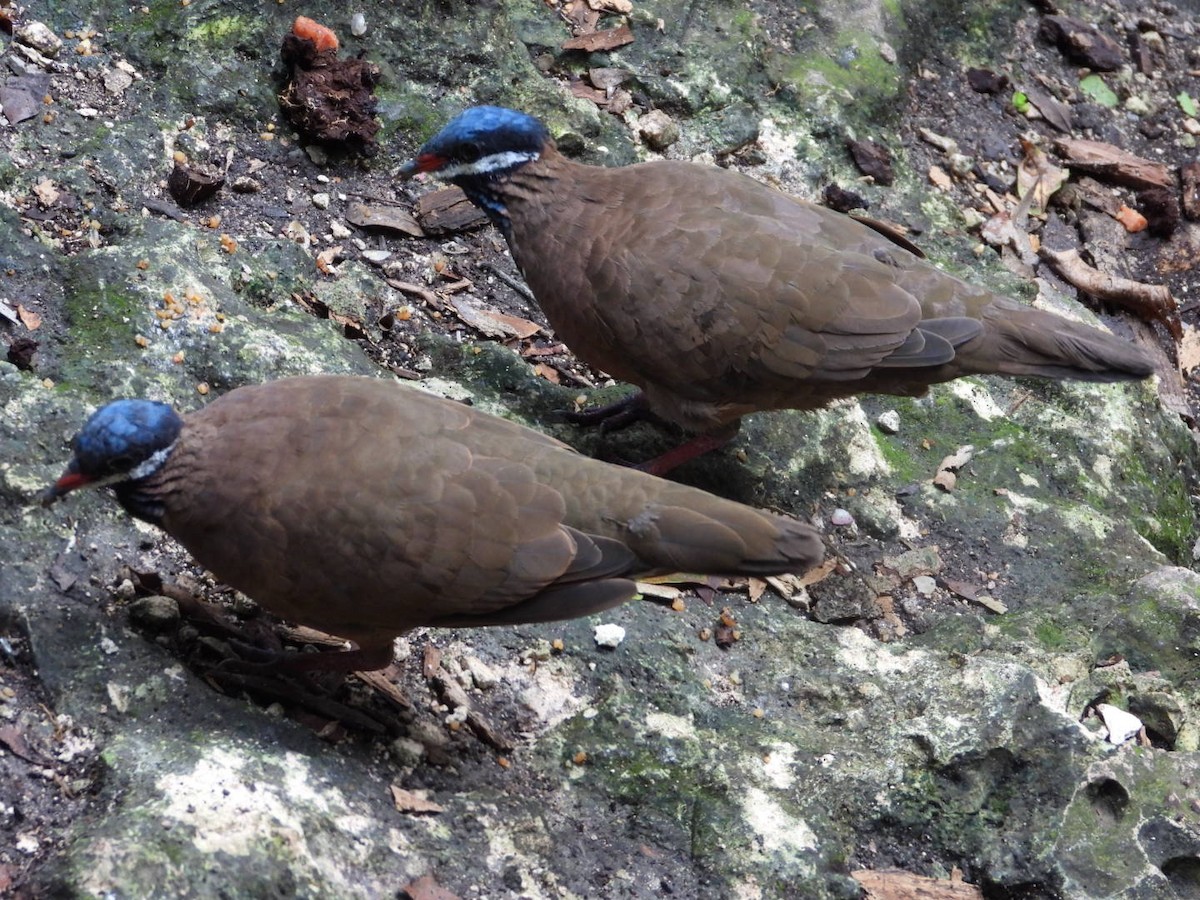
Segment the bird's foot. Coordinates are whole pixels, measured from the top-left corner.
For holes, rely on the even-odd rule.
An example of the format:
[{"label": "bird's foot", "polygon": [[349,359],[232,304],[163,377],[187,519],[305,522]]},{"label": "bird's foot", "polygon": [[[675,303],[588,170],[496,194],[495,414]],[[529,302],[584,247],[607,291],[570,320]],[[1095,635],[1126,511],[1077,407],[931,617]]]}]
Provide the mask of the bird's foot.
[{"label": "bird's foot", "polygon": [[573,424],[586,427],[599,426],[602,433],[620,430],[650,417],[650,410],[641,391],[628,395],[610,404],[576,411],[562,410],[557,415],[562,419]]}]

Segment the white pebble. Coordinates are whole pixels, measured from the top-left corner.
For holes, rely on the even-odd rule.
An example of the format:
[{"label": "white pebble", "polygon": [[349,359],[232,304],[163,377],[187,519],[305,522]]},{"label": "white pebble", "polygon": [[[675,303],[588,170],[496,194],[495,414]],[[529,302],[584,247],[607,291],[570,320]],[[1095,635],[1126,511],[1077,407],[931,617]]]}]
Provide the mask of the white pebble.
[{"label": "white pebble", "polygon": [[831,524],[837,527],[846,527],[854,524],[854,518],[850,512],[842,508],[837,508],[832,513],[830,517]]},{"label": "white pebble", "polygon": [[1108,730],[1108,739],[1112,744],[1119,745],[1129,740],[1139,733],[1143,726],[1142,720],[1128,712],[1110,704],[1097,704],[1096,709]]},{"label": "white pebble", "polygon": [[364,14],[360,12],[356,12],[351,16],[350,29],[352,34],[357,37],[362,37],[367,32],[367,24]]},{"label": "white pebble", "polygon": [[918,593],[926,597],[931,597],[936,587],[936,581],[933,577],[926,575],[919,575],[912,578],[914,586]]},{"label": "white pebble", "polygon": [[900,417],[898,411],[891,409],[880,414],[876,421],[877,426],[885,433],[890,434],[895,434],[899,432],[900,428]]},{"label": "white pebble", "polygon": [[595,642],[599,647],[608,648],[615,648],[621,644],[626,635],[626,631],[624,627],[614,624],[603,624],[595,627],[594,632],[594,638]]},{"label": "white pebble", "polygon": [[329,206],[331,201],[329,193],[320,192],[312,195],[312,202],[313,206],[319,209],[327,209]]}]

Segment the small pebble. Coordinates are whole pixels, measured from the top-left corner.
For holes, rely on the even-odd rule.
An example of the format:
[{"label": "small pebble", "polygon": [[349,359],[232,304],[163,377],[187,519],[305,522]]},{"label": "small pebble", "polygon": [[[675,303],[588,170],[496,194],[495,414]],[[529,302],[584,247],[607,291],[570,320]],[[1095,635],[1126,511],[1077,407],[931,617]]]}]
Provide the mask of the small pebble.
[{"label": "small pebble", "polygon": [[139,598],[130,605],[130,618],[137,624],[154,631],[166,631],[174,627],[180,621],[180,610],[177,602],[169,597],[155,595]]},{"label": "small pebble", "polygon": [[614,624],[603,624],[595,627],[594,632],[594,640],[598,647],[613,649],[620,645],[626,636],[626,631],[624,627]]},{"label": "small pebble", "polygon": [[895,409],[889,409],[879,415],[876,421],[877,426],[886,434],[895,434],[899,432],[900,428],[900,415]]},{"label": "small pebble", "polygon": [[650,148],[661,152],[677,141],[681,135],[678,125],[665,113],[660,110],[652,110],[641,117],[638,121],[637,127],[641,137]]},{"label": "small pebble", "polygon": [[350,29],[352,34],[356,37],[361,37],[366,34],[367,28],[366,20],[364,14],[360,12],[356,12],[351,16]]},{"label": "small pebble", "polygon": [[313,206],[319,209],[326,209],[330,206],[331,199],[328,193],[321,192],[313,195],[312,198],[312,202]]},{"label": "small pebble", "polygon": [[931,597],[936,587],[936,581],[933,577],[926,575],[918,575],[912,579],[914,587],[920,594],[926,597]]},{"label": "small pebble", "polygon": [[1128,712],[1110,704],[1097,704],[1096,710],[1108,730],[1108,740],[1115,745],[1122,744],[1137,735],[1143,727],[1142,720]]}]

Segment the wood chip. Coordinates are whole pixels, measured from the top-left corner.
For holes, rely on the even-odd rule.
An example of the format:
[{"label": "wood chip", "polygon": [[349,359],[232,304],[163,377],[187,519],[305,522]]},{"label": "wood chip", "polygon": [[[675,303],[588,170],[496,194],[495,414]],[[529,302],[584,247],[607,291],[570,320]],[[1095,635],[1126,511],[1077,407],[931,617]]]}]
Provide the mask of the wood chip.
[{"label": "wood chip", "polygon": [[33,331],[40,327],[42,323],[42,319],[40,315],[22,305],[18,305],[17,310],[17,314],[22,322],[28,330]]},{"label": "wood chip", "polygon": [[441,805],[417,794],[404,789],[394,783],[390,788],[395,808],[401,812],[411,814],[440,814],[446,810]]},{"label": "wood chip", "polygon": [[880,870],[860,870],[852,872],[852,876],[865,890],[864,900],[983,900],[984,895],[977,886],[961,881],[961,872],[956,871],[957,879],[954,874],[947,880],[930,878],[895,869]]},{"label": "wood chip", "polygon": [[562,44],[562,50],[577,50],[587,52],[600,52],[615,49],[633,42],[635,38],[629,26],[623,25],[618,28],[598,31],[577,36],[566,41]]},{"label": "wood chip", "polygon": [[1005,614],[1008,610],[1006,605],[1000,601],[988,595],[980,595],[970,599],[971,601],[983,607],[996,614]]},{"label": "wood chip", "polygon": [[460,188],[452,186],[430,192],[421,196],[418,201],[417,218],[426,234],[437,236],[462,232],[480,228],[488,224],[487,215],[470,202]]},{"label": "wood chip", "polygon": [[431,874],[427,874],[412,882],[401,889],[402,896],[410,900],[460,900],[457,895],[440,885]]},{"label": "wood chip", "polygon": [[365,671],[355,672],[354,676],[360,681],[373,689],[398,707],[405,709],[413,708],[412,701],[402,689],[390,680],[386,673],[387,669],[380,671]]},{"label": "wood chip", "polygon": [[1124,226],[1127,232],[1132,233],[1136,233],[1145,230],[1148,224],[1146,217],[1136,210],[1126,205],[1122,205],[1117,212],[1114,218]]},{"label": "wood chip", "polygon": [[665,600],[672,601],[679,597],[683,592],[678,588],[663,584],[657,584],[649,582],[640,581],[636,582],[636,590],[646,597],[652,597]]},{"label": "wood chip", "polygon": [[406,211],[392,206],[380,205],[373,205],[357,202],[348,206],[345,215],[346,220],[355,226],[393,232],[415,237],[425,237],[425,232],[415,218]]},{"label": "wood chip", "polygon": [[1139,157],[1114,145],[1098,141],[1078,139],[1060,139],[1054,143],[1069,166],[1091,173],[1099,178],[1138,188],[1156,187],[1175,188],[1174,176],[1168,166]]},{"label": "wood chip", "polygon": [[1200,162],[1190,162],[1184,164],[1181,168],[1183,187],[1182,195],[1183,211],[1187,218],[1193,220],[1200,219]]},{"label": "wood chip", "polygon": [[422,673],[424,678],[429,679],[433,678],[440,668],[442,656],[441,650],[432,644],[427,644],[424,651],[422,666]]},{"label": "wood chip", "polygon": [[951,177],[946,171],[939,166],[933,164],[928,171],[928,176],[930,183],[940,190],[949,191],[952,185]]},{"label": "wood chip", "polygon": [[1183,336],[1178,348],[1178,362],[1181,373],[1186,374],[1200,364],[1200,331],[1193,326],[1185,325],[1183,331]]},{"label": "wood chip", "polygon": [[1144,320],[1161,322],[1178,342],[1183,335],[1175,301],[1166,286],[1147,284],[1103,273],[1084,262],[1075,248],[1057,253],[1043,246],[1039,254],[1060,276],[1077,288],[1098,299],[1117,304],[1131,311]]}]

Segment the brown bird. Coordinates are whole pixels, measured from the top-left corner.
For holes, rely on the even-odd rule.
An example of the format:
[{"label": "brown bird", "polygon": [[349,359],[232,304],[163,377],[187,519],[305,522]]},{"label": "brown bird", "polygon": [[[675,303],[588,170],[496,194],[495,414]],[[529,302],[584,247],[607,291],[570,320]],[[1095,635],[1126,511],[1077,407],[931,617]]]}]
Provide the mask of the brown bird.
[{"label": "brown bird", "polygon": [[541,622],[589,615],[632,599],[636,577],[658,572],[764,575],[807,570],[823,558],[818,532],[806,525],[639,472],[583,457],[549,436],[414,389],[371,378],[318,376],[239,388],[183,418],[165,404],[142,400],[116,400],[93,414],[73,441],[74,456],[62,477],[42,495],[46,506],[77,487],[110,485],[128,513],[164,529],[218,577],[281,616],[355,641],[359,649],[305,660],[292,668],[371,669],[389,664],[393,637],[420,626],[458,627]]},{"label": "brown bird", "polygon": [[813,409],[860,391],[919,396],[932,384],[971,374],[1029,375],[1099,381],[1138,379],[1152,374],[1152,362],[1141,349],[1098,329],[1032,308],[942,272],[867,224],[787,195],[735,172],[678,161],[657,161],[613,169],[578,164],[560,155],[543,124],[531,116],[503,108],[477,106],[458,115],[401,170],[402,178],[426,171],[457,185],[502,229],[518,266],[558,336],[584,361],[642,389],[639,394],[584,419],[649,411],[701,436],[647,465],[658,474],[733,437],[741,417],[756,410]]}]

